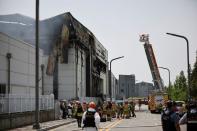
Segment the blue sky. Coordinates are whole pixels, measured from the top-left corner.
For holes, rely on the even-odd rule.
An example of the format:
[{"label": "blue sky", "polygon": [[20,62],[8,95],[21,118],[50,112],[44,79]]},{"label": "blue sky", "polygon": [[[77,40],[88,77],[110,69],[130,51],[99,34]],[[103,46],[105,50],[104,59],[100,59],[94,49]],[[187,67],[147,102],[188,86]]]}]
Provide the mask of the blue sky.
[{"label": "blue sky", "polygon": [[[169,36],[164,33],[168,32],[175,33],[186,36],[189,40],[190,44],[190,61],[192,68],[195,61],[197,46],[197,1],[195,0],[82,0],[40,0],[40,19],[45,19],[62,13],[69,12],[84,25],[93,32],[98,39],[105,47],[108,50],[109,60],[119,56],[125,56],[123,59],[113,62],[112,67],[113,73],[118,77],[119,74],[135,74],[136,76],[137,82],[142,81],[152,82],[152,78],[142,43],[139,42],[139,35],[143,33],[148,33],[150,36],[150,41],[153,47],[156,57],[158,66],[168,67],[171,71],[172,77],[172,81],[175,80],[176,75],[183,69],[187,75],[186,43],[183,39]],[[0,0],[0,15],[6,14],[19,13],[35,18],[35,0]],[[164,70],[159,70],[164,81],[164,85],[168,85],[168,73]]]}]

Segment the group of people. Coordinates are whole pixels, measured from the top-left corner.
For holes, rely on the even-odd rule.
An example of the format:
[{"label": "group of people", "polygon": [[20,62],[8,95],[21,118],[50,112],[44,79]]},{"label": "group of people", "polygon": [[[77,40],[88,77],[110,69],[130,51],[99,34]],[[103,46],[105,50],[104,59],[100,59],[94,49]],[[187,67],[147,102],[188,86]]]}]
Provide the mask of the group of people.
[{"label": "group of people", "polygon": [[86,103],[87,102],[80,103],[80,101],[70,101],[68,104],[66,100],[61,100],[60,103],[61,119],[66,119],[67,117],[76,118],[77,120],[78,127],[81,127],[87,130],[92,129],[90,130],[94,130],[93,131],[99,128],[98,125],[99,127],[100,120],[100,116],[96,109],[97,109],[96,104],[94,102]]},{"label": "group of people", "polygon": [[96,105],[94,102],[86,103],[87,102],[80,103],[80,101],[71,101],[67,103],[67,101],[63,100],[61,101],[60,102],[60,113],[61,111],[60,119],[74,118],[78,119],[77,120],[78,127],[83,127],[84,129],[88,128],[86,129],[92,128],[93,130],[94,131],[94,128],[97,129],[99,125],[100,119],[100,117],[98,113],[97,114]]},{"label": "group of people", "polygon": [[78,127],[87,128],[97,129],[100,121],[102,122],[107,121],[111,121],[112,118],[120,118],[118,119],[125,118],[136,117],[135,110],[135,103],[132,101],[128,102],[128,101],[123,102],[125,103],[117,103],[109,101],[104,101],[103,104],[99,103],[97,105],[93,102],[88,103],[84,102],[82,103],[79,101],[71,101],[67,103],[66,101],[60,101],[60,109],[62,113],[61,117],[64,119],[65,119],[68,117],[76,118],[77,120]]},{"label": "group of people", "polygon": [[195,131],[197,127],[197,124],[191,123],[188,122],[190,118],[195,119],[194,121],[197,121],[197,108],[196,104],[192,103],[191,103],[186,106],[187,110],[187,111],[184,115],[180,117],[180,115],[176,113],[177,109],[176,104],[176,102],[172,101],[168,101],[166,104],[166,109],[165,107],[161,114],[161,119],[163,131],[179,131],[181,130],[180,125],[183,124],[187,124],[187,130],[190,131]]},{"label": "group of people", "polygon": [[103,120],[105,121],[105,119],[107,120],[111,120],[111,118],[125,118],[136,117],[135,110],[135,103],[132,101],[128,102],[128,101],[123,102],[125,103],[117,103],[117,104],[114,102],[110,102],[111,101],[107,102],[104,102],[102,106],[99,111],[99,113]]}]

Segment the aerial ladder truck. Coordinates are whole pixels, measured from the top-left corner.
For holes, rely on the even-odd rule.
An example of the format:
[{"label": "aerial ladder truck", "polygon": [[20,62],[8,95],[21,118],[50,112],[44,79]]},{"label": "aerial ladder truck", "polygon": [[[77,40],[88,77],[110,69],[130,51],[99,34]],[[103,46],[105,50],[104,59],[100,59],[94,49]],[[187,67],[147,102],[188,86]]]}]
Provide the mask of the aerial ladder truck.
[{"label": "aerial ladder truck", "polygon": [[168,100],[168,94],[166,93],[165,92],[164,86],[161,78],[160,75],[156,60],[153,50],[152,46],[149,41],[149,35],[147,34],[143,34],[141,35],[140,36],[140,42],[144,42],[144,47],[147,58],[149,65],[153,80],[154,86],[154,90],[150,91],[148,97],[148,106],[151,113],[155,112],[159,112],[161,111],[163,106],[165,106],[165,104]]}]

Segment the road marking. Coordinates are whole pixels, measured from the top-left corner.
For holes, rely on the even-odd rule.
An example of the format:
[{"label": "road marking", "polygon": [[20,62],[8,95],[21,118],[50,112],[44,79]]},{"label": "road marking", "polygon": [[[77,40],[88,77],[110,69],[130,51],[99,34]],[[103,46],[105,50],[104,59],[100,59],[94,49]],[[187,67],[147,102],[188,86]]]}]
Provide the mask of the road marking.
[{"label": "road marking", "polygon": [[115,123],[119,121],[120,120],[115,120],[115,121],[111,123],[100,129],[99,130],[99,131],[103,131],[103,130],[107,129]]},{"label": "road marking", "polygon": [[118,121],[113,124],[106,129],[106,131],[108,131],[120,123],[123,119],[122,119]]}]

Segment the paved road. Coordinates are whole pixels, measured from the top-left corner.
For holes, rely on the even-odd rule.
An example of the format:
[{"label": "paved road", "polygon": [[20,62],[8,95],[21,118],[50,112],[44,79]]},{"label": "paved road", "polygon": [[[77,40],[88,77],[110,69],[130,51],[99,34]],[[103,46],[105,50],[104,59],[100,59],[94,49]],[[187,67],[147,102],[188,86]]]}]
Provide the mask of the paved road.
[{"label": "paved road", "polygon": [[[160,118],[160,114],[153,114],[149,113],[149,111],[145,108],[147,108],[145,105],[143,108],[142,106],[142,111],[140,111],[136,112],[137,117],[136,118],[126,119],[114,119],[110,122],[103,122],[100,124],[100,128],[99,131],[110,131],[108,130],[115,131],[151,131],[162,131],[161,123]],[[63,131],[61,130],[68,131],[79,131],[83,129],[77,127],[77,123],[73,123],[68,125],[66,125],[52,130],[55,131]],[[186,131],[186,129],[185,125],[183,126],[181,126],[182,131]]]}]

